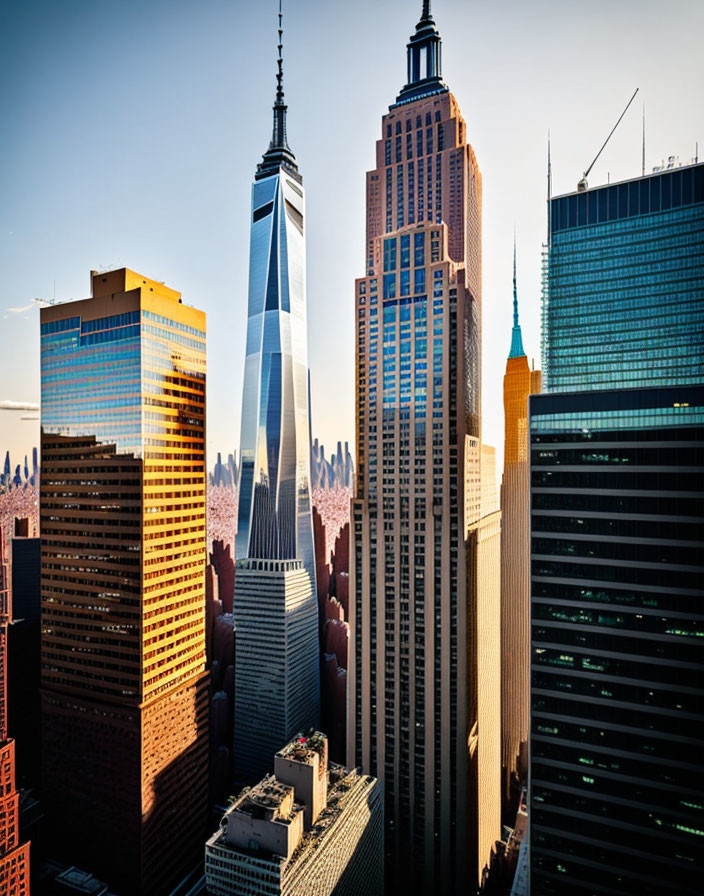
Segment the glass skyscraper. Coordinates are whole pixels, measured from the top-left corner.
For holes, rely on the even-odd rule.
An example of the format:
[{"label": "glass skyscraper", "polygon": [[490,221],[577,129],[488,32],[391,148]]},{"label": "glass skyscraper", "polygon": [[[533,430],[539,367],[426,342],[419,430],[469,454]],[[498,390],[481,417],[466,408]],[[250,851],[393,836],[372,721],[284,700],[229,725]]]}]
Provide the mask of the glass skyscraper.
[{"label": "glass skyscraper", "polygon": [[255,175],[252,198],[247,338],[241,425],[241,463],[236,558],[275,559],[300,559],[315,586],[310,471],[310,436],[306,297],[305,214],[305,193],[296,160],[288,145],[282,75],[280,57],[272,140]]},{"label": "glass skyscraper", "polygon": [[693,165],[554,199],[550,204],[550,242],[543,311],[544,361],[550,393],[530,398],[531,482],[531,723],[529,813],[532,892],[544,894],[694,894],[701,889],[704,828],[704,778],[701,771],[704,707],[704,560],[704,395],[702,357],[704,314],[704,165]]},{"label": "glass skyscraper", "polygon": [[702,773],[704,733],[704,386],[683,386],[531,396],[530,415],[532,465],[532,630],[530,826],[531,892],[543,894],[699,894],[704,866],[704,777]]},{"label": "glass skyscraper", "polygon": [[637,387],[704,381],[704,163],[668,170],[636,179],[557,197],[550,202],[548,261],[544,294],[542,363],[546,392]]},{"label": "glass skyscraper", "polygon": [[122,892],[157,896],[189,870],[200,852],[207,813],[209,675],[205,670],[205,314],[182,303],[179,293],[128,269],[92,274],[92,298],[41,309],[41,576],[42,794],[54,822],[53,850],[97,872]]},{"label": "glass skyscraper", "polygon": [[279,57],[272,140],[256,172],[252,195],[248,320],[241,431],[240,477],[234,606],[236,634],[236,703],[234,737],[235,776],[238,782],[251,784],[260,778],[274,749],[301,730],[320,726],[320,682],[316,586],[311,496],[311,456],[307,338],[305,247],[305,200],[301,174],[287,140],[283,85],[281,16],[279,12]]}]

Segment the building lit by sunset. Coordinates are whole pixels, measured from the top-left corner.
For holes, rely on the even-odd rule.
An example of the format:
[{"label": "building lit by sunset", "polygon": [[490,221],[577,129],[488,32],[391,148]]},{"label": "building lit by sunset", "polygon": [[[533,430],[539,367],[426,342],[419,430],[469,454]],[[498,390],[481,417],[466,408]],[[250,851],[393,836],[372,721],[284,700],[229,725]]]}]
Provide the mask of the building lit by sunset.
[{"label": "building lit by sunset", "polygon": [[63,855],[108,880],[120,892],[157,896],[198,860],[206,820],[208,783],[208,677],[205,671],[205,314],[182,303],[180,293],[125,268],[91,276],[92,298],[41,309],[42,458],[41,463],[43,793]]},{"label": "building lit by sunset", "polygon": [[504,463],[501,491],[502,528],[501,543],[501,571],[502,761],[504,798],[508,797],[512,773],[519,772],[522,778],[528,772],[526,751],[529,729],[530,619],[530,496],[528,442],[528,396],[541,391],[541,372],[530,368],[524,349],[518,313],[515,249],[514,245],[513,299],[513,324],[511,342],[503,384],[505,424]]},{"label": "building lit by sunset", "polygon": [[477,881],[500,830],[499,807],[500,752],[499,613],[499,521],[496,512],[481,520],[480,365],[481,321],[481,176],[457,101],[441,78],[441,36],[426,1],[407,50],[407,83],[382,119],[374,169],[367,174],[366,275],[356,281],[356,395],[357,483],[353,500],[350,560],[350,668],[348,674],[347,763],[385,781],[387,880],[411,892],[466,893]]},{"label": "building lit by sunset", "polygon": [[320,725],[320,679],[315,561],[311,496],[311,453],[306,299],[305,198],[303,182],[294,153],[288,145],[283,83],[282,18],[279,11],[278,72],[271,141],[256,170],[252,192],[248,317],[241,427],[240,469],[234,612],[237,633],[234,744],[235,780],[249,784],[260,778],[274,749],[301,729]]}]

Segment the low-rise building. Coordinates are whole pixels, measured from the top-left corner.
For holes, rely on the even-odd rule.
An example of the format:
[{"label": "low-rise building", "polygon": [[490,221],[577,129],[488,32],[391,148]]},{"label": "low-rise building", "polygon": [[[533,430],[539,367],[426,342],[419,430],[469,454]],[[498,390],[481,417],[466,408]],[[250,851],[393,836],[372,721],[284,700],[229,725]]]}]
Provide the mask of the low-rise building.
[{"label": "low-rise building", "polygon": [[224,815],[220,827],[206,843],[205,867],[207,892],[213,896],[235,896],[239,894],[277,896],[380,896],[383,890],[383,793],[378,779],[329,763],[327,737],[316,732],[306,736],[298,736],[275,755],[275,769],[254,787],[244,789]]}]

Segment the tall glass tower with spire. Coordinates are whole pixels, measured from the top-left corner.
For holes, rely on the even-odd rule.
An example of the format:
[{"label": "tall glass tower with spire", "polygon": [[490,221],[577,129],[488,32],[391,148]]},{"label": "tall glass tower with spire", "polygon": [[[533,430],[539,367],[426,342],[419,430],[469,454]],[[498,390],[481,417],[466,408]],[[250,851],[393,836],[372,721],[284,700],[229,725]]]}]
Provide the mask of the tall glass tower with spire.
[{"label": "tall glass tower with spire", "polygon": [[282,32],[280,26],[276,100],[273,107],[273,135],[255,175],[252,198],[247,339],[241,423],[241,467],[236,558],[279,559],[300,559],[315,584],[315,573],[311,510],[305,235],[305,194],[296,159],[287,142],[282,62]]},{"label": "tall glass tower with spire", "polygon": [[271,143],[258,166],[252,192],[252,207],[247,338],[242,412],[240,489],[233,612],[237,632],[234,752],[236,780],[254,784],[267,770],[270,757],[300,731],[319,726],[320,700],[318,628],[310,475],[310,440],[304,223],[305,197],[296,159],[287,142],[282,63],[282,18],[279,4],[278,74]]}]

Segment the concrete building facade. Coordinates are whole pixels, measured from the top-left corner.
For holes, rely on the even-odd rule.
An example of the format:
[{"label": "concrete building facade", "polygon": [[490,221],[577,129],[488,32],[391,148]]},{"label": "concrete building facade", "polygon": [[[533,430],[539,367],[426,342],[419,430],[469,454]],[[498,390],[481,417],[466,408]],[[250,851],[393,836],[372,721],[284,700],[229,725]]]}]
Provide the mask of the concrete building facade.
[{"label": "concrete building facade", "polygon": [[383,892],[383,792],[378,780],[327,762],[327,738],[317,732],[307,736],[299,735],[275,756],[274,775],[268,775],[254,787],[245,789],[223,817],[220,828],[207,842],[205,856],[206,890],[212,896],[234,896],[241,893],[255,893],[270,896],[380,896]]}]

